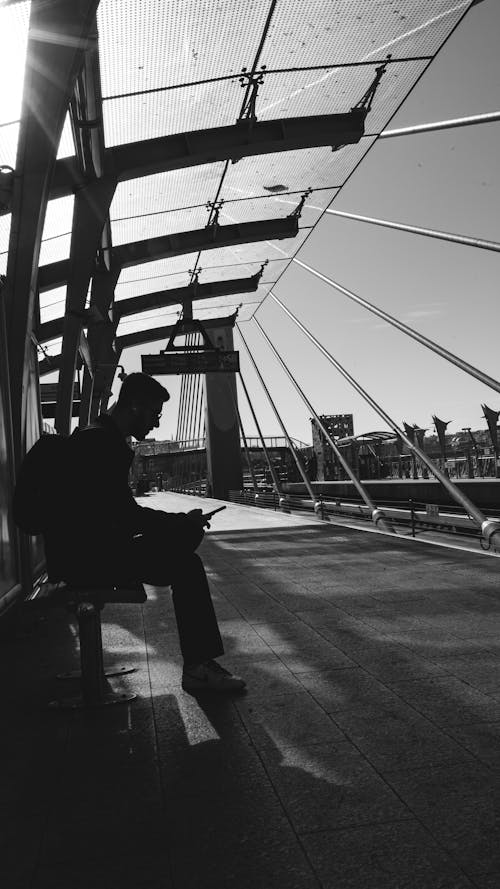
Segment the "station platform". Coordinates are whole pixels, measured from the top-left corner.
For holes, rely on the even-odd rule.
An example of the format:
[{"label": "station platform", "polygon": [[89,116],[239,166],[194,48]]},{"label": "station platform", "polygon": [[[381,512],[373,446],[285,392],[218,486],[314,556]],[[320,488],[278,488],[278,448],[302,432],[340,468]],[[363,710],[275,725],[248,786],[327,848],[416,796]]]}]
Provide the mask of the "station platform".
[{"label": "station platform", "polygon": [[[227,503],[200,547],[209,575],[226,650],[224,664],[247,679],[248,693],[238,697],[193,697],[180,689],[181,663],[169,590],[149,587],[145,605],[107,605],[102,614],[105,657],[109,663],[129,662],[138,672],[109,681],[113,687],[133,690],[139,696],[131,704],[84,712],[52,711],[46,704],[63,693],[55,674],[79,666],[74,628],[62,608],[37,621],[27,609],[1,646],[2,728],[0,735],[0,871],[5,889],[387,889],[498,889],[500,883],[499,779],[500,775],[500,561],[495,557]],[[181,512],[201,505],[205,512],[218,502],[159,492],[140,501],[150,506]]]}]

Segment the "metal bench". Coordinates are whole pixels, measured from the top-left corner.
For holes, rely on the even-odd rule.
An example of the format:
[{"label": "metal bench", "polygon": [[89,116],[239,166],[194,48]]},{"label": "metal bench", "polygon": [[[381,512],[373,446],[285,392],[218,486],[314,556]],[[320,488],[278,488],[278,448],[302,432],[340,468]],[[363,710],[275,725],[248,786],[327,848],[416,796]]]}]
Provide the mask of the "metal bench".
[{"label": "metal bench", "polygon": [[143,603],[147,598],[143,585],[139,583],[116,587],[82,587],[61,583],[40,582],[34,589],[28,601],[41,607],[52,607],[63,606],[75,613],[78,625],[81,670],[58,675],[60,679],[81,679],[81,694],[77,696],[67,697],[51,702],[50,707],[68,709],[93,708],[129,702],[137,696],[133,693],[120,693],[109,691],[105,677],[133,672],[136,668],[116,665],[105,669],[103,657],[101,622],[101,611],[106,603]]}]

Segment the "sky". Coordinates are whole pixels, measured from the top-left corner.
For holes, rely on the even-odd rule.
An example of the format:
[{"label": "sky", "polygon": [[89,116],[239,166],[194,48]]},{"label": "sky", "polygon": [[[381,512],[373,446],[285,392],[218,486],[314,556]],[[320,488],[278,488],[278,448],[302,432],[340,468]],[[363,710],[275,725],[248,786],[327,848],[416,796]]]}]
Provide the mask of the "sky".
[{"label": "sky", "polygon": [[[330,216],[324,216],[299,253],[298,258],[395,316],[495,378],[500,378],[498,347],[500,312],[498,305],[499,254]],[[485,426],[480,403],[500,410],[500,396],[292,263],[275,288],[275,293],[396,422],[416,423],[433,433],[432,414],[450,422],[448,431]],[[499,122],[384,140],[373,146],[331,207],[336,209],[500,242]],[[467,14],[388,126],[393,128],[498,110],[500,9],[499,0],[483,0]],[[269,297],[256,316],[319,414],[353,413],[355,434],[387,428],[384,422],[343,379]],[[269,349],[254,321],[241,326],[291,437],[310,443],[310,414]],[[235,348],[240,348],[241,368],[265,435],[282,433],[235,331]],[[179,377],[160,378],[172,395],[156,438],[176,437]],[[140,370],[140,353],[158,351],[165,343],[126,351],[121,359],[127,371]],[[247,436],[257,434],[244,396],[240,393],[240,411]]]}]

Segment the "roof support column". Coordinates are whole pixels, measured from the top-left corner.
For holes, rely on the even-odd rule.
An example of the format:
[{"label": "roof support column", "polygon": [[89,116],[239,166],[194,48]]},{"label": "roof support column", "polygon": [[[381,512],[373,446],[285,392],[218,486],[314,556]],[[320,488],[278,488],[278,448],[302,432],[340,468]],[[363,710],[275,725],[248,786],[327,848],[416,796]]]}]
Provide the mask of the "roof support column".
[{"label": "roof support column", "polygon": [[[239,424],[237,410],[237,395],[235,373],[207,373],[205,377],[205,413],[207,468],[207,495],[227,501],[230,490],[241,490],[243,485]],[[233,350],[233,320],[232,324],[211,331],[210,336],[215,346],[227,350]]]},{"label": "roof support column", "polygon": [[15,459],[19,464],[26,447],[24,433],[27,404],[31,341],[36,300],[39,255],[47,204],[62,128],[76,76],[82,64],[87,39],[99,0],[53,0],[49,3],[33,3],[31,9],[22,115],[14,181],[12,228],[9,247],[7,303],[8,338]]},{"label": "roof support column", "polygon": [[[101,236],[104,224],[108,217],[109,209],[114,194],[116,183],[111,177],[104,180],[95,180],[76,193],[75,200],[71,245],[70,264],[63,331],[62,358],[59,381],[55,423],[57,432],[69,435],[71,423],[73,395],[73,385],[88,290],[91,278],[95,270],[97,251],[101,244]],[[93,374],[93,367],[88,369]]]},{"label": "roof support column", "polygon": [[96,271],[92,280],[91,309],[95,310],[97,317],[89,326],[87,334],[93,370],[93,376],[85,370],[81,407],[79,421],[80,426],[84,426],[95,419],[100,410],[103,393],[111,388],[112,383],[118,360],[113,349],[113,341],[118,321],[111,321],[110,316],[110,311],[113,304],[115,288],[120,274],[120,268],[113,268],[109,270],[104,266]]}]

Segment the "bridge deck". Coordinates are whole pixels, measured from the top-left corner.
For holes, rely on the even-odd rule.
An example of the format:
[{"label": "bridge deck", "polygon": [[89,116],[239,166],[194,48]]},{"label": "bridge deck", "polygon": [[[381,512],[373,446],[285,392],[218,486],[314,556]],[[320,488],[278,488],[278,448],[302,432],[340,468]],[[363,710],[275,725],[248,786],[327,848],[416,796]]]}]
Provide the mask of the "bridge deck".
[{"label": "bridge deck", "polygon": [[[385,889],[492,888],[500,884],[500,833],[496,805],[500,759],[500,600],[498,559],[232,505],[216,518],[202,548],[227,649],[226,663],[248,679],[249,694],[236,700],[197,701],[179,688],[180,660],[169,593],[151,588],[146,606],[107,606],[102,615],[106,660],[135,662],[140,671],[118,681],[140,695],[133,704],[84,715],[48,712],[43,705],[60,691],[52,675],[76,660],[74,639],[63,613],[8,640],[0,656],[4,685],[1,748],[1,867],[8,889],[227,889]],[[161,494],[148,498],[148,505],[192,508],[195,498]]]}]

